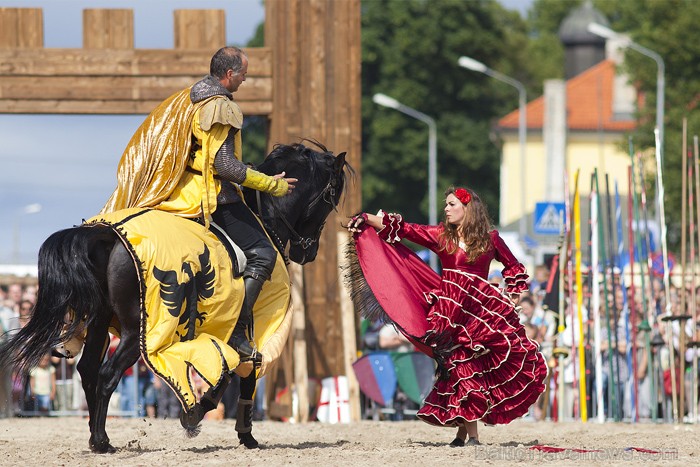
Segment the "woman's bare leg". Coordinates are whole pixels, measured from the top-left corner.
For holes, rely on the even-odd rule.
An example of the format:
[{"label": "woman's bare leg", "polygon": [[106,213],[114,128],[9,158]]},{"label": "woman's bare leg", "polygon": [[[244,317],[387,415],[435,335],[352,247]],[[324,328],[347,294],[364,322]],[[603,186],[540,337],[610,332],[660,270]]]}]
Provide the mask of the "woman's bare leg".
[{"label": "woman's bare leg", "polygon": [[458,427],[458,431],[457,432],[456,437],[462,440],[463,441],[465,441],[468,433],[467,430],[466,426],[462,425]]},{"label": "woman's bare leg", "polygon": [[[474,438],[478,440],[478,428],[476,420],[471,422],[467,422],[465,426],[464,427],[466,434],[468,434],[469,438]],[[466,438],[461,438],[464,439]]]}]

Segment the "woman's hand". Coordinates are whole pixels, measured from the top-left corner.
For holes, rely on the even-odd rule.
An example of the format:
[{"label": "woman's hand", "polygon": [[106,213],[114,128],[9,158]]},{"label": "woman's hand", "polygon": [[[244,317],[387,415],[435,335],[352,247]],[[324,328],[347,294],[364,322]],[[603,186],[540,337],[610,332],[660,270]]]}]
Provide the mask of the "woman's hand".
[{"label": "woman's hand", "polygon": [[346,226],[349,232],[353,233],[361,231],[360,227],[366,222],[367,218],[367,214],[363,213],[354,216],[350,220]]}]

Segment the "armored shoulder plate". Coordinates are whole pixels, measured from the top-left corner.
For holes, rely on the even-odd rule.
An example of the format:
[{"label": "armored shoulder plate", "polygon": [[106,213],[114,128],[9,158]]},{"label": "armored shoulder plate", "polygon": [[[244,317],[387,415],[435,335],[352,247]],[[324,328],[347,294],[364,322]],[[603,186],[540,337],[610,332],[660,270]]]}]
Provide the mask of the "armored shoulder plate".
[{"label": "armored shoulder plate", "polygon": [[240,130],[243,122],[243,115],[238,105],[233,100],[223,97],[219,98],[214,98],[204,104],[200,111],[200,126],[202,130],[207,131],[216,123],[228,125]]}]

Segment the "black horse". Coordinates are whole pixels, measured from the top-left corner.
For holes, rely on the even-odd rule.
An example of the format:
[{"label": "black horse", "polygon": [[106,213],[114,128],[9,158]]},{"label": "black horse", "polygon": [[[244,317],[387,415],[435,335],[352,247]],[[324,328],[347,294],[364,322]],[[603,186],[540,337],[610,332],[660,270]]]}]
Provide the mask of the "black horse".
[{"label": "black horse", "polygon": [[[38,265],[39,293],[31,320],[0,349],[0,365],[11,364],[21,371],[27,371],[37,365],[41,357],[85,328],[87,332],[83,352],[78,367],[89,409],[90,449],[99,453],[116,452],[106,433],[105,427],[109,400],[125,370],[135,364],[140,354],[139,346],[140,291],[139,278],[133,258],[111,228],[95,226],[89,227],[80,226],[53,233],[40,248]],[[289,195],[279,198],[253,192],[244,193],[248,204],[259,214],[272,239],[283,252],[289,242],[289,260],[303,264],[314,260],[318,250],[320,236],[327,217],[338,205],[346,182],[346,172],[355,173],[345,160],[345,152],[335,156],[315,141],[321,153],[301,144],[277,145],[258,169],[267,174],[286,172],[286,176],[299,179],[296,187]],[[207,410],[215,406],[222,394],[228,379],[224,378],[220,385],[210,390],[209,400],[197,402],[195,410],[181,417],[181,422],[191,436],[198,433],[199,423]],[[120,342],[112,357],[104,361],[109,325],[116,319],[121,331]],[[248,378],[242,378],[241,397],[252,399],[255,382],[255,371]],[[247,447],[256,447],[257,443],[250,432],[244,437],[238,436]],[[82,318],[63,323],[68,312]]]}]

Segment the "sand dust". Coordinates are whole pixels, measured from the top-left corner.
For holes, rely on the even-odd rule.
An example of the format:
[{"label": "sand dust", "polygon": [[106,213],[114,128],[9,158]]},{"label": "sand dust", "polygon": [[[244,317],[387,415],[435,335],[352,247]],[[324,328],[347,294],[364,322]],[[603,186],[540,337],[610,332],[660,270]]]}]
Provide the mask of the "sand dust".
[{"label": "sand dust", "polygon": [[[248,450],[238,444],[233,420],[218,421],[204,420],[200,436],[187,439],[177,420],[131,419],[109,418],[106,429],[117,452],[113,454],[94,454],[88,450],[89,433],[87,419],[77,417],[0,419],[0,465],[24,466],[171,465],[266,465],[350,465],[354,467],[378,467],[384,465],[420,466],[477,465],[558,465],[565,464],[618,466],[640,461],[651,461],[659,465],[697,465],[700,458],[700,425],[597,423],[566,423],[517,421],[505,426],[479,426],[483,446],[451,449],[447,444],[454,438],[454,429],[432,427],[420,421],[384,422],[365,421],[346,425],[330,425],[318,423],[296,424],[266,421],[254,423],[254,433],[264,449]],[[556,454],[532,449],[536,444],[566,449]],[[649,453],[629,448],[653,450],[661,453]],[[572,449],[593,450],[597,452],[577,452]]]}]

